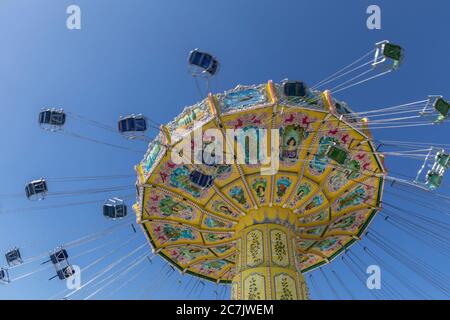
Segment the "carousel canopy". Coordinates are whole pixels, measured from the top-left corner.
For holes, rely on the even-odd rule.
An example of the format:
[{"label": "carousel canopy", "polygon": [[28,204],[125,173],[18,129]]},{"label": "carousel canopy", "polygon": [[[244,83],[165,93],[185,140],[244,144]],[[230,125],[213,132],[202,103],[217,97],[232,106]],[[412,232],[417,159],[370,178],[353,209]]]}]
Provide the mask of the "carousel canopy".
[{"label": "carousel canopy", "polygon": [[[327,93],[308,89],[302,82],[286,81],[277,85],[269,81],[268,85],[240,86],[223,94],[212,95],[199,103],[186,108],[177,118],[168,124],[150,145],[143,161],[137,166],[138,178],[138,200],[134,207],[138,219],[155,251],[184,272],[219,282],[229,282],[235,274],[235,229],[238,222],[255,210],[266,207],[286,208],[297,215],[296,228],[299,271],[306,272],[330,261],[359,238],[379,209],[385,173],[382,160],[375,152],[366,124],[367,120],[352,116],[352,112],[345,102],[335,100]],[[207,130],[217,128],[225,135],[227,129],[275,129],[279,135],[279,169],[271,175],[261,174],[262,158],[256,163],[205,163],[177,164],[172,161],[171,153],[186,135],[196,130],[203,131],[202,150],[207,144]],[[272,131],[268,130],[266,148],[270,155]],[[193,138],[191,144],[194,149],[198,142]],[[259,146],[263,137],[257,136]]]}]

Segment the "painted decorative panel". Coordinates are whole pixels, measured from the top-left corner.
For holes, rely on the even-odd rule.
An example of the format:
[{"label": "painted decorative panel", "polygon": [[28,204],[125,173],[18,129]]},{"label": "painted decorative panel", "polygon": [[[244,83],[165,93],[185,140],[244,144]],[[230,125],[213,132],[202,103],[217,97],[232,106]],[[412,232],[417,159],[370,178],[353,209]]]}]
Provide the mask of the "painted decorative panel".
[{"label": "painted decorative panel", "polygon": [[272,262],[277,265],[285,267],[289,265],[288,245],[287,241],[287,237],[285,233],[279,230],[271,230],[270,232],[271,248]]},{"label": "painted decorative panel", "polygon": [[247,245],[246,246],[247,251],[246,254],[246,261],[247,266],[253,267],[261,264],[264,260],[263,236],[261,230],[253,230],[248,232],[246,238]]},{"label": "painted decorative panel", "polygon": [[296,281],[293,277],[288,274],[284,273],[280,273],[280,274],[275,275],[274,279],[275,285],[275,299],[278,300],[296,300],[297,298],[296,285]]},{"label": "painted decorative panel", "polygon": [[243,286],[244,288],[243,292],[245,301],[246,300],[263,300],[266,298],[265,287],[265,279],[264,275],[257,273],[251,273],[244,281]]}]

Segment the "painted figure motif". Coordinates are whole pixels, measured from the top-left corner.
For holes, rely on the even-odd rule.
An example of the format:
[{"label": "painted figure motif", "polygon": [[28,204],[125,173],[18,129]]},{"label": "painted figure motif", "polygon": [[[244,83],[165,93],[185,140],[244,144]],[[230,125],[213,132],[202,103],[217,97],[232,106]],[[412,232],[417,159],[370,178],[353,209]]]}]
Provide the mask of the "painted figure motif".
[{"label": "painted figure motif", "polygon": [[277,197],[276,202],[279,203],[286,193],[289,187],[291,186],[292,182],[290,178],[286,177],[282,177],[276,181],[276,195]]},{"label": "painted figure motif", "polygon": [[258,197],[260,203],[264,203],[265,202],[265,198],[267,186],[267,179],[263,178],[258,178],[254,180],[252,184],[252,188],[255,192],[257,197]]}]

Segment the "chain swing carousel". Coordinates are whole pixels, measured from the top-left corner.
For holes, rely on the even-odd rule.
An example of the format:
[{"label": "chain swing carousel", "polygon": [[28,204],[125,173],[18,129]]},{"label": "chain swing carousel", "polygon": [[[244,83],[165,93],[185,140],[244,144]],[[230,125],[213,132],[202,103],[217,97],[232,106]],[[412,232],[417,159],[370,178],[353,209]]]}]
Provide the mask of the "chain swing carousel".
[{"label": "chain swing carousel", "polygon": [[[205,100],[187,108],[174,120],[161,128],[160,134],[150,144],[144,159],[137,167],[137,202],[134,206],[137,218],[154,250],[182,272],[219,283],[231,283],[232,299],[308,299],[308,291],[303,274],[331,261],[360,238],[380,208],[385,172],[382,155],[376,153],[366,118],[355,116],[346,103],[333,98],[330,92],[307,88],[303,81],[287,81],[277,84],[272,82],[251,86],[239,86],[222,94],[209,95]],[[226,140],[226,129],[241,129],[244,134],[234,138],[243,142],[245,162],[229,164],[205,162],[177,164],[172,161],[171,154],[187,135],[199,129],[203,137],[200,148],[207,149],[207,129],[218,129]],[[248,157],[250,139],[259,146],[264,145],[271,152],[271,130],[264,138],[255,129],[275,129],[279,136],[279,169],[271,175],[261,174],[262,158],[251,164]],[[189,63],[200,68],[200,75],[212,76],[218,68],[218,61],[208,54],[194,50],[190,56]],[[399,66],[401,49],[377,51],[371,68],[389,60],[393,63],[388,72]],[[238,144],[233,145],[228,139],[228,153],[235,154]],[[192,138],[191,146],[194,151],[199,141]],[[186,136],[178,134],[182,128]]]},{"label": "chain swing carousel", "polygon": [[[302,81],[285,80],[235,88],[220,94],[202,95],[201,84],[205,82],[207,91],[211,92],[210,81],[220,69],[220,63],[214,56],[196,49],[189,53],[188,67],[201,97],[201,102],[186,108],[170,123],[163,125],[143,114],[128,114],[119,118],[117,127],[58,108],[43,108],[37,120],[41,129],[133,154],[146,155],[136,167],[137,183],[133,173],[98,176],[40,178],[29,180],[21,194],[0,195],[0,199],[22,197],[37,203],[30,207],[1,209],[0,214],[56,209],[99,203],[102,215],[113,225],[108,228],[57,246],[50,251],[31,256],[27,247],[16,243],[5,251],[6,266],[0,267],[0,284],[9,285],[54,267],[52,278],[66,280],[79,272],[96,271],[80,288],[72,291],[66,288],[49,298],[75,299],[114,296],[135,280],[140,279],[143,287],[134,294],[148,298],[150,289],[155,295],[176,274],[176,290],[185,290],[188,298],[193,294],[201,298],[207,280],[217,284],[213,292],[217,299],[224,299],[230,286],[232,299],[297,299],[322,298],[322,287],[338,299],[342,297],[337,287],[345,290],[345,298],[358,299],[362,291],[354,291],[346,273],[358,280],[357,285],[366,285],[365,269],[369,262],[382,266],[397,282],[383,282],[383,291],[367,290],[374,299],[406,299],[405,291],[424,299],[450,296],[447,274],[430,261],[407,250],[395,232],[390,239],[384,227],[391,227],[416,239],[437,255],[450,257],[448,211],[449,195],[440,191],[446,188],[444,177],[450,166],[449,144],[375,139],[371,133],[377,130],[425,126],[438,127],[447,122],[450,105],[441,95],[430,95],[425,99],[392,106],[355,112],[344,102],[336,99],[338,93],[395,71],[400,67],[404,53],[400,46],[383,40],[361,57],[311,87]],[[146,151],[88,136],[77,127],[80,122],[91,127],[122,135],[130,143],[149,145]],[[391,165],[388,173],[384,164],[385,156],[419,161],[413,174],[395,172]],[[152,249],[150,254],[145,239],[140,239],[129,213],[128,200],[135,198],[134,213]],[[150,282],[139,278],[152,264],[155,254],[166,259],[160,270],[152,270]],[[95,188],[75,190],[54,188],[56,183],[98,183]],[[55,203],[53,199],[107,193],[107,198]],[[394,260],[420,277],[428,287],[421,287],[392,264]],[[80,263],[79,258],[93,252],[101,255],[78,270],[71,263]],[[369,225],[377,215],[381,216],[382,229]],[[423,212],[403,206],[400,200],[417,205]],[[150,128],[159,132],[153,140],[147,135]],[[112,181],[131,179],[128,184],[112,185]],[[120,281],[120,285],[106,295],[106,289]],[[89,244],[91,248],[78,248]]]}]

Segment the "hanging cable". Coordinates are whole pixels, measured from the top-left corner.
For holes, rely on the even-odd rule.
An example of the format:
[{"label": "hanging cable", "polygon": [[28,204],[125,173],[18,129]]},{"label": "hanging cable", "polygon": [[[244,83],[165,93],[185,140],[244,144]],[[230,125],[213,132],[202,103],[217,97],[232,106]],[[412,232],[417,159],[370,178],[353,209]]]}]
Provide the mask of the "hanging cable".
[{"label": "hanging cable", "polygon": [[[42,271],[49,269],[53,265],[46,265],[46,266],[39,268],[19,276],[10,280],[11,282],[13,281],[17,281],[22,279],[27,278]],[[44,254],[46,255],[42,254],[32,258],[21,264],[16,266],[10,267],[7,269],[11,270],[18,267],[34,262],[47,256],[48,258],[48,253]],[[72,257],[74,259],[90,253],[95,251],[99,249],[99,247],[98,246],[97,248],[86,250]],[[86,243],[86,241],[84,242],[75,244],[71,246],[73,248],[82,244]],[[67,248],[69,247],[64,247]]]},{"label": "hanging cable", "polygon": [[125,269],[118,272],[114,273],[103,279],[103,282],[109,279],[111,279],[111,280],[107,282],[102,286],[86,297],[82,300],[88,300],[93,297],[116,281],[121,277],[129,273],[129,272],[140,264],[147,259],[147,253],[138,258],[136,261],[133,261],[125,267]]},{"label": "hanging cable", "polygon": [[107,124],[102,123],[98,121],[90,119],[84,116],[79,115],[72,112],[66,112],[67,115],[72,117],[83,121],[95,127],[99,128],[112,132],[117,133],[117,129]]},{"label": "hanging cable", "polygon": [[418,224],[412,221],[398,216],[393,212],[389,212],[384,209],[380,214],[384,217],[384,221],[418,240],[422,243],[426,245],[431,249],[435,250],[446,257],[450,259],[450,239],[447,238],[438,233],[440,231],[432,230],[422,224]]},{"label": "hanging cable", "polygon": [[175,272],[175,270],[171,265],[169,262],[166,266],[168,266],[168,269],[167,269],[165,274],[158,280],[160,281],[156,283],[150,292],[155,292],[159,291],[162,286],[169,281]]},{"label": "hanging cable", "polygon": [[403,275],[403,274],[397,272],[395,268],[393,267],[378,255],[377,255],[366,247],[364,246],[363,248],[365,252],[380,264],[400,282],[407,288],[412,292],[419,296],[423,299],[430,299],[430,298],[426,293],[421,290],[420,290],[408,281]]},{"label": "hanging cable", "polygon": [[131,283],[145,272],[148,271],[147,268],[152,265],[148,264],[144,264],[146,265],[142,268],[126,281],[125,281],[120,285],[113,290],[107,293],[108,294],[104,297],[107,298],[113,296],[118,292],[124,288],[129,284]]},{"label": "hanging cable", "polygon": [[334,287],[325,273],[320,266],[319,270],[321,273],[326,282],[330,288],[334,295],[337,299],[337,300],[341,300],[341,299],[338,293],[335,289]]},{"label": "hanging cable", "polygon": [[[38,211],[54,209],[73,206],[79,206],[97,203],[104,203],[106,199],[101,199],[87,201],[83,201],[75,202],[60,204],[42,206],[38,206],[26,207],[9,209],[1,210],[0,213],[1,214],[29,212],[32,211]],[[131,198],[136,196],[134,193],[133,195],[129,195],[119,196],[119,198],[124,199]]]},{"label": "hanging cable", "polygon": [[[361,282],[361,284],[365,285],[365,281],[363,277],[359,274],[357,269],[354,269],[354,268],[345,257],[346,256],[341,256],[341,260],[350,272],[351,273]],[[369,291],[373,298],[378,299],[380,298],[373,293],[375,292]]]},{"label": "hanging cable", "polygon": [[367,57],[371,55],[375,52],[375,49],[373,49],[368,52],[348,65],[327,77],[323,79],[311,87],[313,89],[314,89],[320,86],[325,82],[331,80],[329,79],[333,79],[349,68],[353,66],[359,62],[363,60]]},{"label": "hanging cable", "polygon": [[54,177],[46,178],[46,181],[51,182],[58,182],[65,183],[63,182],[91,181],[112,180],[119,179],[136,178],[136,174],[129,174],[127,175],[115,175],[93,176],[88,176],[66,177]]},{"label": "hanging cable", "polygon": [[132,152],[141,154],[141,155],[145,154],[146,151],[141,150],[137,150],[119,145],[113,144],[88,137],[75,133],[66,130],[62,131],[56,131],[58,132],[65,135],[74,137],[83,140],[111,147]]},{"label": "hanging cable", "polygon": [[[374,230],[373,230],[367,234],[367,238],[374,244],[379,248],[385,252],[390,256],[414,272],[437,289],[444,293],[450,297],[450,289],[447,284],[450,282],[450,278],[431,266],[429,264],[417,257],[411,258],[409,256],[398,250],[382,239],[378,233]],[[407,253],[411,256],[414,256],[410,253]]]},{"label": "hanging cable", "polygon": [[361,282],[362,282],[374,298],[378,300],[384,300],[385,298],[386,297],[382,293],[377,290],[373,289],[369,289],[367,286],[367,282],[364,278],[367,274],[365,273],[365,269],[359,264],[348,254],[348,249],[345,253],[345,260],[347,264],[348,262],[348,266],[352,266],[356,268],[356,272],[360,271],[359,272]]},{"label": "hanging cable", "polygon": [[[104,255],[98,258],[89,264],[85,267],[81,268],[80,272],[85,271],[97,265],[115,253],[119,251],[134,239],[137,237],[135,236],[131,238],[130,238],[120,246],[113,249]],[[64,289],[64,290],[56,294],[49,298],[49,300],[52,300],[57,297],[61,295],[66,295],[69,291],[70,293],[70,289]],[[74,259],[80,256],[75,256]]]},{"label": "hanging cable", "polygon": [[347,293],[348,295],[352,300],[356,300],[355,296],[353,295],[349,289],[336,272],[336,271],[332,269],[331,271],[332,273],[339,283],[344,289]]},{"label": "hanging cable", "polygon": [[151,281],[147,282],[143,282],[143,285],[142,285],[140,290],[136,290],[134,295],[133,298],[141,298],[142,295],[146,293],[144,292],[149,288],[154,287],[152,286],[160,280],[160,274],[168,264],[168,262],[164,260],[163,261],[162,266],[155,272],[153,274]]},{"label": "hanging cable", "polygon": [[[382,287],[387,291],[389,296],[392,298],[390,299],[399,299],[397,298],[403,299],[403,298],[399,292],[394,288],[389,285],[385,280]],[[348,255],[352,255],[354,259],[358,261],[359,265],[362,266],[369,265],[363,261],[363,259],[354,253],[353,250],[347,250]]]},{"label": "hanging cable", "polygon": [[318,300],[323,300],[322,296],[314,279],[311,273],[309,276],[309,279],[311,283],[318,298]]}]

